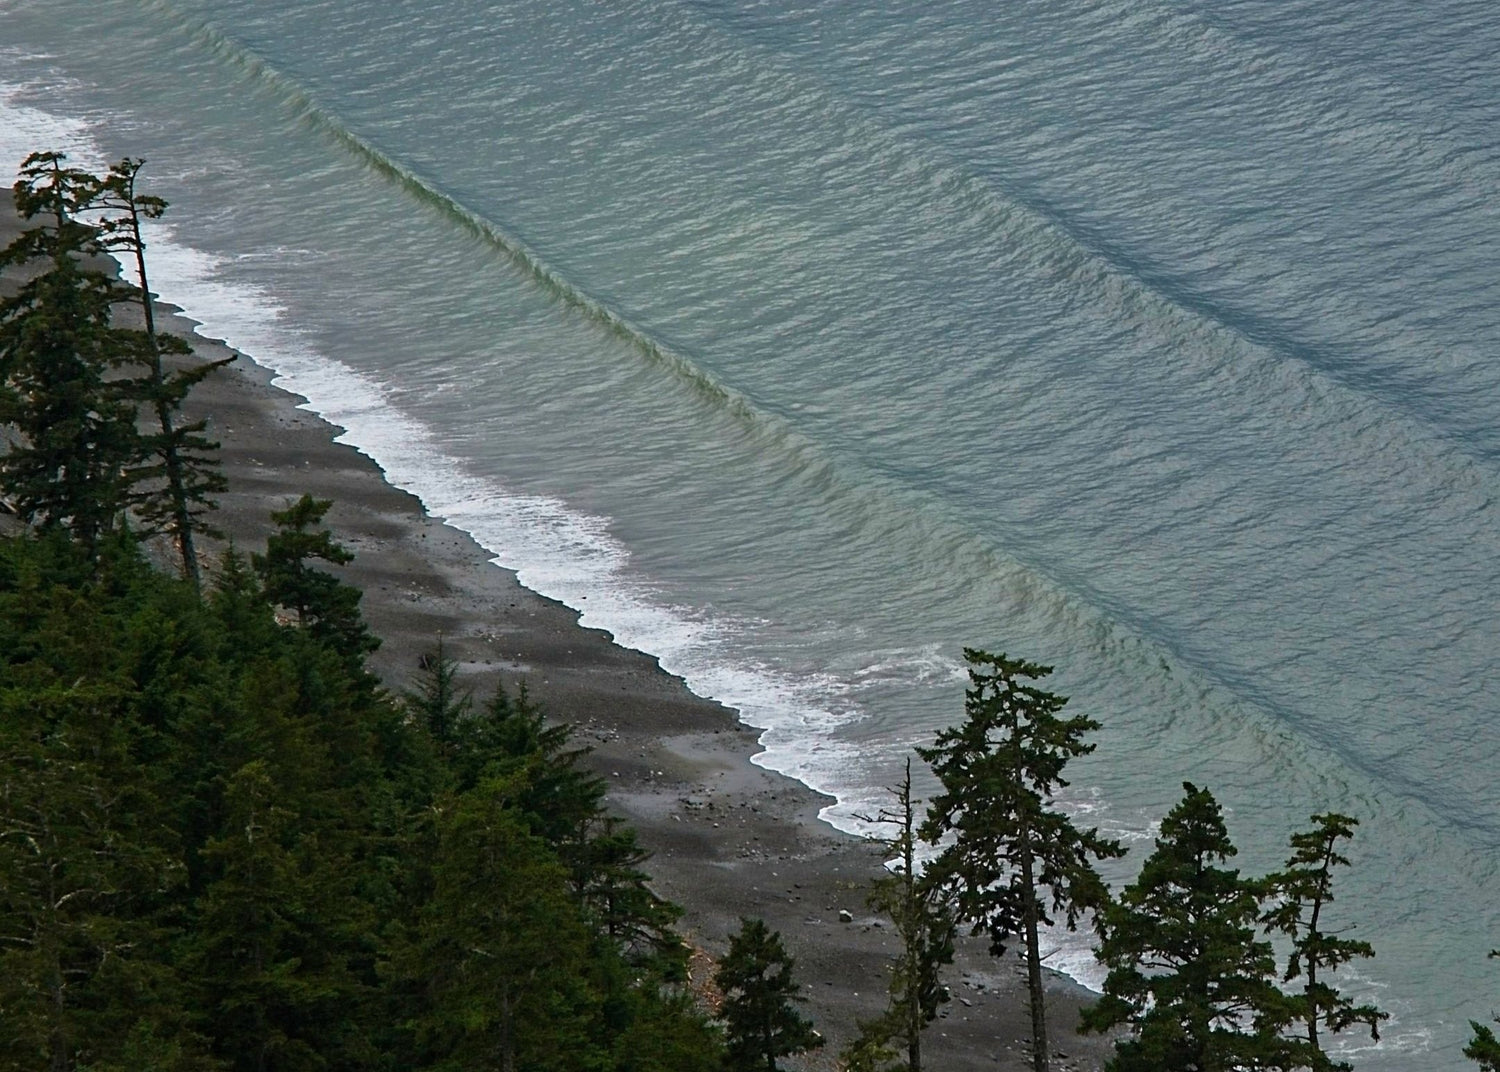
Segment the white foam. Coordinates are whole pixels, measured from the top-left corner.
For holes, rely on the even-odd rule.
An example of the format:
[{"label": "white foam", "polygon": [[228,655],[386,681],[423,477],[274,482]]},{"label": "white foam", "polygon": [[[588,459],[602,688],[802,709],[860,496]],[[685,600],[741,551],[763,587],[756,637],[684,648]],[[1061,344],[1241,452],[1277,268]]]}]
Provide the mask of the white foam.
[{"label": "white foam", "polygon": [[[820,814],[835,827],[850,833],[869,832],[857,813],[872,814],[890,802],[882,787],[848,785],[849,775],[864,768],[862,749],[833,736],[838,727],[863,716],[855,694],[883,682],[963,679],[963,665],[933,648],[876,652],[849,673],[790,676],[738,656],[758,624],[675,605],[630,567],[630,551],[611,534],[607,519],[577,511],[558,499],[510,492],[493,479],[477,476],[444,450],[430,429],[400,411],[392,387],[316,351],[268,290],[249,283],[224,281],[222,270],[227,260],[183,243],[171,223],[159,222],[148,229],[153,287],[202,325],[201,334],[222,339],[272,372],[275,384],[308,399],[302,407],[345,429],[337,438],[369,455],[382,467],[390,483],[420,497],[430,514],[468,533],[503,567],[514,570],[523,584],[580,612],[582,625],[608,630],[621,645],[654,654],[666,670],[682,677],[694,692],[738,710],[743,721],[763,730],[755,762],[838,798]],[[83,121],[60,117],[18,103],[14,98],[27,87],[0,83],[0,160],[19,160],[38,147],[61,150],[82,167],[100,170],[108,163]],[[1060,932],[1048,964],[1095,987],[1100,977],[1085,936]]]},{"label": "white foam", "polygon": [[[558,499],[510,492],[493,479],[479,477],[443,450],[429,429],[401,412],[389,386],[318,352],[286,318],[284,309],[267,290],[248,283],[223,281],[225,259],[183,243],[172,225],[162,221],[148,228],[153,288],[201,324],[203,335],[221,338],[271,371],[276,385],[307,398],[304,408],[345,429],[337,438],[374,458],[392,484],[418,496],[432,515],[469,533],[500,565],[516,571],[522,583],[581,612],[582,625],[608,630],[621,645],[653,654],[696,693],[737,709],[745,722],[764,730],[755,762],[830,793],[837,789],[837,773],[855,768],[858,751],[828,741],[831,731],[859,714],[847,697],[851,686],[828,674],[794,679],[732,657],[729,640],[753,631],[757,623],[706,615],[691,608],[673,605],[629,567],[630,552],[610,533],[607,520],[577,511]],[[0,83],[0,159],[19,161],[38,147],[63,151],[84,168],[101,169],[108,165],[85,122],[44,112],[16,101],[28,87]]]}]

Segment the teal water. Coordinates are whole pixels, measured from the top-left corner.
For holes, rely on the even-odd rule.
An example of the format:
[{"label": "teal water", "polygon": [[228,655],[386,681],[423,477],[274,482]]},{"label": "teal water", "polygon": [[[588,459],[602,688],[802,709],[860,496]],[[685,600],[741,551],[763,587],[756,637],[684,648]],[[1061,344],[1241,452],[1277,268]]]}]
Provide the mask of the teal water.
[{"label": "teal water", "polygon": [[[1500,17],[1482,4],[1295,3],[861,4],[335,0],[0,0],[0,147],[12,160],[46,143],[98,160],[136,154],[173,210],[154,247],[163,294],[273,368],[438,513],[469,530],[523,577],[765,727],[763,762],[839,795],[829,819],[847,827],[893,779],[905,752],[961,713],[961,646],[981,645],[1057,664],[1056,686],[1105,725],[1069,803],[1138,848],[1111,877],[1127,880],[1184,777],[1216,790],[1250,870],[1278,863],[1289,829],[1330,807],[1364,820],[1338,908],[1380,952],[1352,983],[1396,1014],[1380,1047],[1350,1049],[1359,1069],[1458,1069],[1468,1021],[1500,1008],[1500,971],[1480,954],[1500,941],[1495,646],[1500,566],[1492,504],[1500,484],[1500,273],[1496,272]],[[1063,938],[1055,962],[1088,981],[1087,950]]]}]

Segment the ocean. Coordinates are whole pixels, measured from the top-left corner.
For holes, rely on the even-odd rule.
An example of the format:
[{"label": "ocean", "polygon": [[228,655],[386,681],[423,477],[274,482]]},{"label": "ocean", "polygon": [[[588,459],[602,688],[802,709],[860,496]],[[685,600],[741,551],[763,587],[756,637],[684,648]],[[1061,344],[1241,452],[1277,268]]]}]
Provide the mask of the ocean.
[{"label": "ocean", "polygon": [[[0,163],[10,169],[31,149],[64,148],[85,163],[144,156],[146,185],[172,204],[149,249],[159,291],[278,375],[437,514],[471,533],[505,566],[763,728],[761,762],[838,797],[825,817],[846,830],[882,798],[910,750],[962,716],[965,645],[1056,665],[1050,685],[1103,724],[1063,803],[1133,849],[1106,873],[1116,888],[1131,878],[1185,778],[1216,792],[1247,872],[1273,869],[1311,813],[1338,809],[1361,819],[1333,914],[1379,954],[1345,975],[1346,988],[1394,1014],[1380,1044],[1351,1037],[1341,1052],[1361,1070],[1461,1070],[1469,1023],[1500,1011],[1500,966],[1482,955],[1500,942],[1500,652],[1500,267],[1500,8],[1473,0],[914,2],[645,0],[0,0]],[[1050,963],[1097,986],[1086,940],[1061,934]]]}]

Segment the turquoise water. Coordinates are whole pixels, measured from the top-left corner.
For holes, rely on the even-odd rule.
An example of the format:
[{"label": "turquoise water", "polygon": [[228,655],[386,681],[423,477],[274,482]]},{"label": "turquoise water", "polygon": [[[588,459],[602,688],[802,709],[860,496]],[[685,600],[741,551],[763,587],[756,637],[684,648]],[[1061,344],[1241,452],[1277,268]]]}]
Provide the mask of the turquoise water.
[{"label": "turquoise water", "polygon": [[[1480,954],[1500,941],[1495,634],[1500,605],[1499,273],[1500,16],[1483,4],[1121,2],[924,4],[291,0],[0,0],[0,144],[9,158],[58,143],[91,160],[137,154],[172,211],[154,246],[162,292],[280,373],[403,483],[543,589],[765,727],[763,762],[840,796],[829,818],[846,827],[894,777],[906,750],[961,713],[961,646],[981,645],[1057,664],[1056,686],[1105,725],[1068,803],[1138,848],[1111,876],[1125,881],[1185,776],[1215,789],[1250,870],[1277,864],[1289,829],[1329,807],[1364,820],[1338,908],[1380,952],[1352,983],[1397,1016],[1380,1048],[1350,1050],[1360,1069],[1458,1069],[1468,1021],[1500,1008],[1500,971]],[[1063,939],[1055,963],[1090,980],[1087,951]]]}]

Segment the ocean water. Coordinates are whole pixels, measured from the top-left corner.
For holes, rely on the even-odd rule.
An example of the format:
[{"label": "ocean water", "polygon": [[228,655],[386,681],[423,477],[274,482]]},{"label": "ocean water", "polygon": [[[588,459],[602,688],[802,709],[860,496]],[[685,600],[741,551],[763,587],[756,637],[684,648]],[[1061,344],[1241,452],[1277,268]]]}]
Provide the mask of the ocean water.
[{"label": "ocean water", "polygon": [[[1104,725],[1065,802],[1134,848],[1108,877],[1128,882],[1185,778],[1216,791],[1248,871],[1278,865],[1290,830],[1330,808],[1362,819],[1335,914],[1378,949],[1347,983],[1394,1014],[1380,1045],[1352,1038],[1345,1051],[1359,1069],[1461,1069],[1468,1022],[1500,1010],[1499,881],[1500,367],[1500,9],[1479,2],[1086,0],[1068,4],[463,0],[0,0],[0,168],[35,148],[65,148],[87,163],[140,155],[152,190],[173,205],[150,250],[162,294],[271,368],[438,514],[471,532],[505,565],[764,728],[761,762],[838,796],[829,821],[853,829],[915,745],[962,716],[962,646],[986,647],[1057,665],[1052,684]],[[1084,942],[1059,934],[1053,964],[1097,982]]]}]

